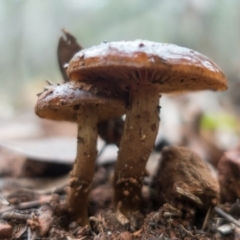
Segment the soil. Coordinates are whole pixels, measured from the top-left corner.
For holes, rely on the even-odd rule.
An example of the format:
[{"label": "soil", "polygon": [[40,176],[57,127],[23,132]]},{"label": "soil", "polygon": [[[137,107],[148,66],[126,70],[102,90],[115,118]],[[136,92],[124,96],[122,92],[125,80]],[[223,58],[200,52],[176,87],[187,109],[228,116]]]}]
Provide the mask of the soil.
[{"label": "soil", "polygon": [[[202,227],[206,216],[195,215],[194,207],[186,205],[183,212],[181,205],[172,207],[169,203],[165,203],[159,206],[152,197],[150,185],[145,184],[143,188],[143,200],[141,206],[141,212],[135,212],[125,224],[121,224],[117,219],[112,206],[112,193],[113,193],[111,181],[114,168],[114,164],[109,164],[101,166],[96,169],[95,177],[89,203],[89,217],[90,225],[81,228],[76,222],[71,222],[65,210],[65,205],[66,191],[62,191],[61,194],[51,193],[50,195],[37,194],[32,190],[26,191],[18,190],[8,196],[7,201],[16,207],[10,211],[2,211],[1,223],[4,227],[0,227],[0,235],[5,237],[1,239],[85,239],[98,240],[110,239],[123,240],[146,239],[152,240],[157,239],[182,239],[186,240],[223,239],[234,239],[234,231],[227,232],[223,234],[216,229],[228,221],[223,218],[221,218],[212,212],[203,231]],[[224,209],[230,213],[231,205],[223,205]],[[25,203],[24,210],[21,206]],[[237,231],[235,228],[235,236]]]}]

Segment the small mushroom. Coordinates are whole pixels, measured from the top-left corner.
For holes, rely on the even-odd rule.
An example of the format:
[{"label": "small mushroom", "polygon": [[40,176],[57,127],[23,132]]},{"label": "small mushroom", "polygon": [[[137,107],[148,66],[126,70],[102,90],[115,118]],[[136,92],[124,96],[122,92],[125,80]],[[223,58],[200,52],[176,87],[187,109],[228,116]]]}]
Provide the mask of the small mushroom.
[{"label": "small mushroom", "polygon": [[139,200],[141,193],[142,181],[145,174],[145,167],[150,153],[153,148],[159,125],[159,93],[183,92],[187,91],[206,90],[225,90],[227,86],[226,78],[218,66],[207,57],[193,50],[181,47],[171,44],[165,44],[153,42],[145,40],[136,40],[134,41],[125,41],[105,43],[81,51],[76,54],[69,63],[68,71],[69,79],[90,83],[96,86],[103,84],[114,85],[116,89],[119,87],[129,93],[128,105],[123,134],[120,143],[118,159],[116,164],[114,184],[115,190],[114,203],[125,216],[138,209]]},{"label": "small mushroom", "polygon": [[71,173],[70,188],[68,199],[68,208],[70,216],[81,225],[85,225],[88,221],[87,208],[89,194],[94,173],[96,156],[97,152],[96,148],[97,136],[97,122],[118,117],[125,113],[125,107],[124,96],[118,96],[95,89],[81,83],[71,81],[60,85],[48,87],[45,91],[40,94],[35,109],[37,115],[42,118],[61,121],[61,120],[68,121],[77,122],[78,126],[77,143],[77,154],[74,166]]}]

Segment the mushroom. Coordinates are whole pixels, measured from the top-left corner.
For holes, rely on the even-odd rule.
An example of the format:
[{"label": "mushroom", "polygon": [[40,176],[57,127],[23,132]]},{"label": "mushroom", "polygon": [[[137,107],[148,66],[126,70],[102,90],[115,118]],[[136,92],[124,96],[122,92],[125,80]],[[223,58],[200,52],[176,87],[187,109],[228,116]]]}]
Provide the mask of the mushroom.
[{"label": "mushroom", "polygon": [[115,190],[114,201],[116,207],[127,217],[132,212],[138,209],[138,205],[140,201],[142,183],[145,173],[145,167],[156,138],[159,124],[159,93],[165,93],[180,92],[202,90],[225,90],[227,87],[227,82],[223,72],[207,57],[193,50],[177,46],[178,45],[158,43],[145,40],[136,40],[134,41],[124,41],[105,43],[81,51],[76,54],[69,63],[68,72],[70,79],[89,83],[97,87],[101,84],[106,84],[113,85],[129,92],[128,104],[123,134],[120,143],[118,158],[115,169],[114,186]]},{"label": "mushroom", "polygon": [[61,120],[68,121],[77,122],[78,126],[77,143],[77,154],[73,169],[71,173],[70,186],[70,190],[68,196],[67,204],[69,215],[82,226],[89,222],[87,212],[88,198],[94,173],[96,156],[97,152],[96,148],[97,138],[97,122],[121,116],[125,113],[125,95],[118,95],[103,91],[99,91],[96,89],[78,82],[71,81],[69,82],[55,86],[50,86],[40,94],[35,109],[37,115],[42,118],[61,121]]}]

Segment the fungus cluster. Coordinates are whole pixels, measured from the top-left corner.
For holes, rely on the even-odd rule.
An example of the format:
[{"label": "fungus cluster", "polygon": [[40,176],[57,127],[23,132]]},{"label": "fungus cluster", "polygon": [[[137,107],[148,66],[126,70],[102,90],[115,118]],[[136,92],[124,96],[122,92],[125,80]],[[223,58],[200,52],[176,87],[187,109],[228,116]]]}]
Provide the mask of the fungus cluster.
[{"label": "fungus cluster", "polygon": [[[195,51],[185,48],[170,44],[165,44],[141,40],[105,43],[82,50],[75,55],[70,62],[67,70],[69,78],[73,81],[67,87],[73,97],[59,97],[59,93],[66,96],[67,92],[59,85],[59,91],[55,90],[50,95],[49,90],[39,97],[38,103],[44,100],[45,104],[37,106],[36,111],[39,116],[49,118],[43,111],[50,112],[51,119],[57,119],[54,114],[58,114],[61,120],[74,120],[78,122],[78,150],[71,181],[72,192],[69,196],[69,206],[73,211],[72,213],[81,225],[86,223],[87,215],[86,208],[87,196],[84,192],[89,192],[94,170],[93,166],[96,155],[96,124],[99,118],[109,118],[107,110],[111,110],[111,115],[117,116],[126,112],[126,116],[123,133],[120,143],[118,157],[115,169],[114,180],[114,203],[116,208],[128,218],[133,211],[138,210],[141,194],[142,181],[145,175],[145,167],[151,151],[154,145],[159,125],[159,98],[161,93],[180,92],[202,90],[225,90],[227,86],[226,79],[222,71],[207,57]],[[92,100],[89,108],[81,99],[75,96],[82,91],[76,86],[81,83],[92,86],[97,89],[96,93],[88,93],[84,95],[91,95]],[[93,95],[101,93],[110,88],[109,96],[104,96],[104,101]],[[115,95],[114,91],[127,93],[127,99]],[[127,102],[127,109],[123,108]],[[104,106],[105,110],[99,109]],[[116,102],[118,107],[114,107]]]}]

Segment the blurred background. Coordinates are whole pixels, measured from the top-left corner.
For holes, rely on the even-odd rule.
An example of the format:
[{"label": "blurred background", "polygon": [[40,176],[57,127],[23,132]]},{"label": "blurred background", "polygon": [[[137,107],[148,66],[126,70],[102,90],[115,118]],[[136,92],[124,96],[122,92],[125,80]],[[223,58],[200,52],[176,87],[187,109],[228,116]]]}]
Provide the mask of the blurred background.
[{"label": "blurred background", "polygon": [[[44,79],[48,79],[55,83],[61,83],[62,79],[57,62],[57,45],[61,34],[61,29],[65,28],[76,37],[78,41],[84,48],[98,44],[103,41],[132,40],[140,38],[160,42],[172,43],[199,51],[214,60],[224,71],[229,81],[229,89],[222,93],[209,92],[189,94],[182,96],[164,96],[161,101],[162,108],[161,113],[161,130],[158,139],[175,144],[190,146],[204,157],[209,159],[209,154],[205,149],[211,145],[221,152],[235,146],[239,143],[239,108],[240,96],[239,92],[240,80],[240,1],[236,0],[188,0],[183,1],[167,0],[123,0],[119,1],[101,0],[59,0],[55,1],[21,0],[0,0],[0,26],[1,30],[0,47],[1,51],[0,64],[0,140],[4,143],[8,140],[39,138],[45,136],[69,135],[74,136],[75,132],[75,125],[68,128],[59,127],[55,132],[57,123],[50,123],[46,126],[44,121],[34,116],[34,106],[37,100],[36,94],[41,92],[46,83]],[[206,133],[204,139],[208,140],[203,150],[198,148],[205,140],[199,139],[199,131]]]},{"label": "blurred background", "polygon": [[230,82],[229,86],[239,81],[240,49],[239,45],[240,37],[240,2],[236,0],[200,0],[177,1],[171,0],[130,0],[115,1],[105,0],[61,0],[55,1],[19,0],[0,0],[0,24],[1,30],[0,47],[1,51],[0,66],[0,79],[1,83],[0,94],[1,111],[0,116],[35,102],[36,98],[32,97],[40,90],[36,87],[47,78],[55,82],[61,82],[60,72],[58,69],[56,52],[58,40],[61,35],[61,29],[65,28],[75,36],[83,47],[88,47],[98,44],[104,40],[110,41],[119,40],[133,40],[138,38],[161,42],[173,43],[196,50],[212,58],[225,72]]}]

